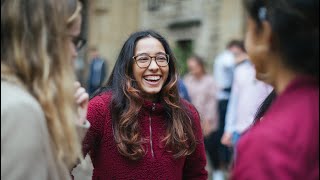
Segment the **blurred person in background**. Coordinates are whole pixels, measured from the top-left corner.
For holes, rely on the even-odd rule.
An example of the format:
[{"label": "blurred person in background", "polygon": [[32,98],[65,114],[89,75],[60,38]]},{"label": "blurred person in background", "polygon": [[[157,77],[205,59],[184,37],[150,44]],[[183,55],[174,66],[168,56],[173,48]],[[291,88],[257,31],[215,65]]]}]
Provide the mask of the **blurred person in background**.
[{"label": "blurred person in background", "polygon": [[231,152],[227,146],[221,144],[220,140],[223,134],[225,125],[225,117],[230,96],[233,78],[234,69],[235,65],[235,60],[234,53],[231,52],[237,50],[239,45],[239,41],[234,39],[229,42],[228,43],[225,50],[218,54],[214,61],[214,65],[213,70],[214,70],[213,75],[217,88],[218,110],[219,121],[218,126],[218,137],[219,148],[218,153],[219,151],[218,159],[220,165],[226,170],[228,166],[230,161],[231,156]]},{"label": "blurred person in background", "polygon": [[184,82],[183,79],[179,78],[178,79],[178,90],[180,97],[181,97],[190,102],[191,102],[191,100],[188,92],[187,87],[186,87]]},{"label": "blurred person in background", "polygon": [[266,97],[268,96],[272,89],[271,87],[263,82],[259,81],[255,78],[255,71],[253,66],[249,60],[242,41],[239,41],[239,45],[233,49],[233,53],[235,57],[236,66],[234,70],[233,84],[231,89],[231,94],[227,109],[224,131],[221,141],[224,145],[235,148],[237,142],[245,130],[250,127],[254,119],[254,116],[259,106]]},{"label": "blurred person in background", "polygon": [[101,57],[96,47],[92,47],[88,50],[90,50],[90,54],[91,54],[89,74],[88,81],[88,91],[91,96],[99,87],[101,87],[107,77],[107,63],[105,59]]},{"label": "blurred person in background", "polygon": [[175,64],[176,60],[166,40],[160,35],[153,31],[140,31],[130,35],[121,50],[110,77],[106,85],[95,92],[89,103],[88,116],[91,126],[84,140],[83,147],[84,155],[89,153],[94,166],[93,179],[137,179],[141,180],[160,179],[173,179],[177,180],[190,179],[207,180],[205,151],[198,112],[191,104],[181,98],[178,93],[178,76]]},{"label": "blurred person in background", "polygon": [[188,73],[185,77],[184,81],[189,93],[192,103],[197,109],[199,111],[201,122],[202,131],[203,131],[205,147],[213,169],[213,174],[219,174],[223,177],[223,174],[220,169],[219,159],[218,146],[220,139],[217,134],[218,122],[217,104],[216,93],[216,86],[214,80],[212,76],[206,73],[204,60],[200,56],[194,55],[187,59]]},{"label": "blurred person in background", "polygon": [[[1,178],[13,180],[18,179],[51,179],[55,180],[70,179],[70,170],[81,156],[80,140],[90,123],[86,120],[88,95],[75,79],[74,68],[72,59],[75,55],[75,46],[73,38],[78,30],[69,24],[71,16],[75,16],[81,9],[81,4],[76,0],[68,2],[59,0],[46,0],[42,1],[34,0],[1,0]],[[71,13],[68,8],[72,3],[75,8]]]},{"label": "blurred person in background", "polygon": [[274,87],[276,96],[271,105],[264,114],[263,118],[245,133],[237,144],[237,154],[232,175],[232,179],[319,179],[319,0],[271,0],[267,1],[259,0],[244,0],[245,8],[249,14],[247,31],[246,36],[246,49],[251,61],[254,65],[257,79],[260,79]]}]

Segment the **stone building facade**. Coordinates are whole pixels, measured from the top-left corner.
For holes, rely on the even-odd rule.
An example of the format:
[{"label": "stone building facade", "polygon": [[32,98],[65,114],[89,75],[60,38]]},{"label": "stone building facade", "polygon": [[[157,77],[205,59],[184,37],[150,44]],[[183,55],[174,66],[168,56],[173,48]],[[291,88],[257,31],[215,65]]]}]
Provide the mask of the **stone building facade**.
[{"label": "stone building facade", "polygon": [[97,46],[100,52],[108,61],[110,71],[124,42],[131,33],[143,29],[151,29],[155,30],[167,38],[179,61],[182,70],[185,66],[184,61],[189,54],[195,53],[203,57],[207,62],[209,71],[211,71],[214,56],[223,49],[229,40],[234,39],[243,39],[245,26],[245,17],[243,8],[240,0],[84,0],[85,20],[84,35],[88,40],[88,47],[93,46]]}]

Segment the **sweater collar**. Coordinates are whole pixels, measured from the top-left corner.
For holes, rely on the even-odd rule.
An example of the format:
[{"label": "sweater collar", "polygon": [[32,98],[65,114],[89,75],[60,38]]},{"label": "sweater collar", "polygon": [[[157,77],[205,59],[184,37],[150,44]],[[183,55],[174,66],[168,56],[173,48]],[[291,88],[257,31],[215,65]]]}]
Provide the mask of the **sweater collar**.
[{"label": "sweater collar", "polygon": [[163,114],[165,112],[165,108],[162,102],[161,101],[159,102],[153,102],[149,100],[143,100],[143,104],[142,107],[143,111],[152,113],[153,114]]}]

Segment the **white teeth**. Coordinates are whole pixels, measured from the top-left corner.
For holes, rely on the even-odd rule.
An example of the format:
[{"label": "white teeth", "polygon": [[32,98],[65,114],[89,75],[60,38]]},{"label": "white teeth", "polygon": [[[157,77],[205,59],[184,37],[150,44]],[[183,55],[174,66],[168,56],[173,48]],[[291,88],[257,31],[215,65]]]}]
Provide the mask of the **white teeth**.
[{"label": "white teeth", "polygon": [[160,76],[148,76],[144,78],[147,80],[149,80],[156,81],[160,79]]}]

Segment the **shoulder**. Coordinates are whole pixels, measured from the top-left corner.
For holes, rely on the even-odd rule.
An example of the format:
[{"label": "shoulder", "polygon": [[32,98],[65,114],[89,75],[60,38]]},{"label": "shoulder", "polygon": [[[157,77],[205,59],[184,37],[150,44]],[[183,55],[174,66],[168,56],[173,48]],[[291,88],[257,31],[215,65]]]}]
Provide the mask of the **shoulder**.
[{"label": "shoulder", "polygon": [[[38,102],[28,91],[17,85],[1,81],[1,144],[5,144],[6,153],[10,153],[15,152],[19,154],[18,152],[23,151],[23,154],[29,154],[33,153],[41,155],[41,154],[49,152],[50,138],[47,127],[47,122],[43,110]],[[45,150],[43,148],[49,148]]]},{"label": "shoulder", "polygon": [[182,105],[185,109],[192,117],[192,118],[197,121],[201,120],[199,118],[199,114],[197,110],[194,106],[194,105],[187,101],[182,98],[181,99],[181,103]]},{"label": "shoulder", "polygon": [[97,95],[90,100],[88,106],[88,113],[87,117],[91,124],[93,120],[99,117],[102,118],[102,117],[106,117],[107,114],[110,114],[111,109],[112,97],[112,93],[109,91],[105,92],[103,92]]},{"label": "shoulder", "polygon": [[103,105],[105,106],[110,105],[110,104],[112,100],[112,95],[111,91],[105,91],[107,92],[102,92],[91,99],[90,98],[89,105],[92,106],[99,106]]},{"label": "shoulder", "polygon": [[[305,87],[307,88],[302,88],[295,91],[285,97],[282,102],[283,102],[284,106],[288,106],[286,108],[282,107],[283,111],[280,111],[282,116],[280,117],[285,118],[286,116],[287,120],[286,120],[290,125],[295,125],[296,128],[302,128],[304,127],[309,130],[306,132],[310,133],[311,129],[315,129],[319,130],[319,88],[311,88]],[[303,120],[303,124],[302,122],[301,120]]]},{"label": "shoulder", "polygon": [[191,110],[196,108],[189,102],[183,99],[180,99],[181,103],[182,107],[183,105],[187,110]]},{"label": "shoulder", "polygon": [[[3,98],[6,100],[7,104],[17,103],[22,102],[20,103],[24,103],[26,102],[30,104],[39,104],[35,98],[25,89],[22,87],[18,85],[3,81],[1,81],[1,99]],[[20,98],[17,98],[18,97]]]},{"label": "shoulder", "polygon": [[[279,95],[275,102],[276,107],[274,111],[280,114],[279,116],[282,118],[287,117],[286,120],[292,119],[289,121],[296,121],[297,124],[303,124],[305,125],[309,122],[305,120],[312,119],[318,119],[319,115],[319,87],[305,85],[301,84],[301,86],[290,87],[286,89],[283,93]],[[301,119],[304,119],[304,123],[301,123]],[[281,108],[281,111],[275,111],[280,108]]]},{"label": "shoulder", "polygon": [[[2,81],[1,82],[1,120],[4,116],[4,120],[7,115],[14,116],[18,117],[23,115],[24,118],[33,117],[39,117],[37,118],[30,118],[31,121],[27,122],[30,123],[36,123],[36,121],[40,121],[37,119],[45,119],[45,117],[42,109],[38,101],[25,89],[17,85]],[[19,123],[24,123],[25,121],[23,119],[15,118],[14,117],[13,121],[19,121]]]}]

